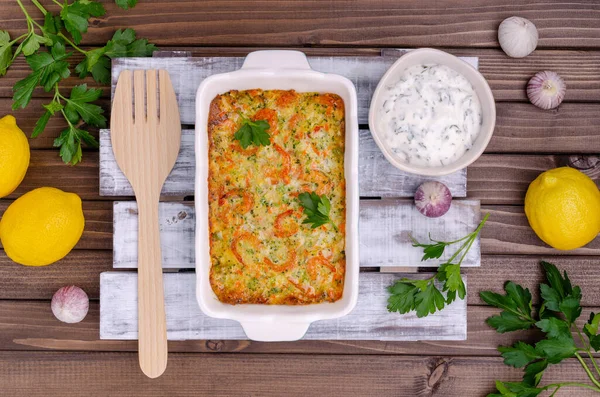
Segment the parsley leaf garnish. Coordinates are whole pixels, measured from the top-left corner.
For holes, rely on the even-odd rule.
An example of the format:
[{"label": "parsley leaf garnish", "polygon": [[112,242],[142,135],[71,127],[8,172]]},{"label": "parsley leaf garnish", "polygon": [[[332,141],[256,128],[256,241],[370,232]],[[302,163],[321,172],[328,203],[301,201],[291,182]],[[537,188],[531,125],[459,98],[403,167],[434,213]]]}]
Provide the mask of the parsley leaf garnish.
[{"label": "parsley leaf garnish", "polygon": [[270,127],[269,123],[265,120],[252,121],[241,114],[242,124],[234,135],[234,138],[239,141],[244,150],[252,144],[256,146],[266,146],[270,145],[270,136],[267,131]]},{"label": "parsley leaf garnish", "polygon": [[64,5],[60,12],[60,16],[64,23],[65,28],[72,36],[75,44],[80,44],[82,37],[82,33],[86,33],[88,28],[88,21],[90,17],[99,17],[104,15],[106,11],[101,3],[88,0],[76,0],[74,3]]},{"label": "parsley leaf garnish", "polygon": [[303,224],[310,224],[313,229],[329,223],[337,231],[338,229],[330,218],[330,214],[331,204],[328,198],[324,195],[319,196],[316,192],[304,192],[298,195],[298,199],[301,205],[304,209],[304,214],[306,215],[306,219],[304,219]]},{"label": "parsley leaf garnish", "polygon": [[[478,226],[473,232],[458,240],[449,242],[437,241],[430,238],[431,244],[420,243],[413,238],[413,246],[423,248],[424,255],[422,261],[441,257],[446,247],[461,242],[460,248],[452,255],[448,261],[440,265],[436,274],[430,278],[423,280],[414,280],[403,278],[388,287],[389,296],[387,310],[393,312],[406,313],[415,310],[418,317],[424,317],[444,308],[446,304],[450,304],[458,298],[464,299],[466,295],[466,288],[460,273],[460,266],[470,248],[490,215],[486,214]],[[456,263],[452,263],[460,256],[460,258]]]},{"label": "parsley leaf garnish", "polygon": [[[27,25],[27,32],[12,40],[8,32],[0,30],[0,76],[4,75],[7,69],[18,55],[23,54],[32,72],[14,85],[13,110],[25,107],[29,104],[34,91],[39,85],[47,92],[55,92],[52,100],[43,106],[45,111],[37,121],[32,133],[32,138],[39,136],[45,129],[50,119],[59,112],[67,122],[68,126],[55,141],[54,145],[60,148],[60,155],[67,164],[75,164],[82,159],[82,142],[91,147],[98,147],[97,139],[81,128],[83,124],[99,127],[106,127],[106,119],[101,108],[93,103],[101,96],[101,90],[92,88],[88,89],[85,84],[74,87],[68,97],[61,93],[59,83],[70,75],[68,59],[73,52],[66,50],[67,45],[85,56],[84,60],[74,69],[82,79],[90,74],[97,81],[104,84],[110,83],[110,59],[115,57],[148,56],[157,48],[143,39],[136,39],[136,34],[132,29],[118,30],[104,47],[87,51],[77,46],[88,28],[90,17],[104,16],[105,8],[100,2],[88,0],[66,0],[62,2],[54,1],[60,10],[57,14],[47,11],[38,1],[32,2],[44,17],[43,26],[31,16],[20,0],[16,0],[25,17]],[[134,7],[136,0],[116,0],[117,4],[124,8]],[[13,46],[18,44],[13,54]]]},{"label": "parsley leaf garnish", "polygon": [[[552,390],[552,396],[563,386],[578,386],[600,392],[600,368],[590,350],[600,348],[600,338],[598,331],[600,316],[592,313],[587,324],[583,328],[583,334],[575,322],[581,313],[581,289],[577,286],[573,286],[566,272],[561,274],[553,264],[542,262],[547,282],[540,285],[542,302],[534,315],[530,291],[509,280],[505,285],[505,296],[489,291],[480,292],[480,296],[486,303],[503,310],[500,314],[488,318],[487,323],[501,333],[532,328],[534,326],[544,333],[546,337],[533,345],[520,341],[509,347],[501,346],[497,349],[501,352],[505,364],[518,368],[524,368],[523,380],[519,382],[506,382],[496,381],[496,390],[501,393],[488,396],[535,396],[546,390]],[[539,386],[542,376],[549,365],[557,364],[568,358],[577,358],[594,386],[584,383],[570,382],[556,383]],[[582,359],[581,352],[587,353],[592,367]],[[575,333],[582,344],[577,345],[573,337]],[[594,369],[596,376],[591,373]],[[582,334],[587,336],[587,341]]]},{"label": "parsley leaf garnish", "polygon": [[99,83],[106,84],[110,84],[110,68],[111,66],[110,59],[120,57],[144,57],[152,55],[156,48],[153,44],[149,44],[146,39],[136,39],[136,35],[134,29],[126,29],[117,31],[104,47],[93,50],[87,52],[84,60],[76,66],[75,71],[81,79],[91,73],[93,78]]}]

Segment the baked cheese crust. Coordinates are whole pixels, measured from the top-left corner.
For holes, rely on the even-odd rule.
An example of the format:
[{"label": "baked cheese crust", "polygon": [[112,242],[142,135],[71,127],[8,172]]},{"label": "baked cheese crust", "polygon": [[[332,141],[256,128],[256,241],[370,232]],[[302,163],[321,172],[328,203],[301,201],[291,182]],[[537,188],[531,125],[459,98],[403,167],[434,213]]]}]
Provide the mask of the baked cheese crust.
[{"label": "baked cheese crust", "polygon": [[[345,242],[344,109],[343,100],[335,94],[301,93],[293,91],[255,89],[244,91],[230,91],[215,97],[211,103],[208,123],[209,159],[209,221],[211,266],[210,281],[213,290],[221,302],[232,304],[281,304],[294,305],[336,301],[342,297],[345,272]],[[314,192],[327,196],[331,203],[330,217],[338,231],[329,223],[314,229],[310,225],[301,223],[306,217],[298,199],[300,192]],[[240,114],[253,121],[266,120],[269,124],[270,145],[257,147],[253,144],[244,149],[233,136],[243,123]]]}]

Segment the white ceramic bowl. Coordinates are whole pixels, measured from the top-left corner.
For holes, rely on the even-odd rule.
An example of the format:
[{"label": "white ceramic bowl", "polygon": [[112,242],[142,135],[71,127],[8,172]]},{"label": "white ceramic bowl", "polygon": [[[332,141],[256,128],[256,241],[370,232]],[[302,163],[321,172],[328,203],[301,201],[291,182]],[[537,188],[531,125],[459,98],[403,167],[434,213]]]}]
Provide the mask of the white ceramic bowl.
[{"label": "white ceramic bowl", "polygon": [[[283,341],[300,339],[313,321],[336,318],[346,315],[355,307],[358,295],[359,264],[358,223],[359,198],[358,181],[358,131],[357,96],[355,88],[351,81],[339,75],[322,73],[312,70],[304,54],[297,51],[270,51],[250,52],[240,70],[211,76],[204,80],[198,89],[196,99],[196,182],[195,186],[196,224],[196,294],[199,305],[203,312],[212,317],[235,320],[240,322],[246,334],[250,339],[264,341]],[[346,270],[343,297],[337,301],[302,306],[245,304],[233,305],[220,302],[212,290],[209,279],[211,263],[209,251],[208,200],[208,157],[207,126],[210,103],[215,96],[231,90],[246,90],[256,88],[268,90],[274,89],[293,90],[300,92],[327,92],[339,95],[345,103],[345,148],[344,165],[346,181]]]},{"label": "white ceramic bowl", "polygon": [[[494,98],[490,88],[484,77],[472,66],[458,58],[445,52],[433,49],[425,48],[407,52],[396,61],[383,76],[374,92],[371,102],[369,114],[369,127],[375,141],[389,162],[399,169],[410,173],[427,176],[439,176],[446,175],[465,168],[479,158],[487,146],[492,136],[494,130],[496,117],[496,110]],[[480,100],[482,111],[482,126],[472,148],[456,161],[444,166],[427,167],[408,164],[397,157],[385,143],[382,132],[376,122],[377,110],[383,107],[383,92],[385,87],[396,83],[405,70],[410,67],[421,64],[439,64],[447,66],[462,74],[472,85]]]}]

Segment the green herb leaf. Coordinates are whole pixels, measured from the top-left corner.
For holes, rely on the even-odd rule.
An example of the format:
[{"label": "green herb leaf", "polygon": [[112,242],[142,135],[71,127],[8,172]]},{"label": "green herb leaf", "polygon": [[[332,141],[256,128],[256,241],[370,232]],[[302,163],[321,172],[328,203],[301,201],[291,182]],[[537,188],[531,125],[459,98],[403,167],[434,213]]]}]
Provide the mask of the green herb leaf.
[{"label": "green herb leaf", "polygon": [[75,44],[80,44],[82,37],[82,33],[87,32],[89,18],[102,16],[105,14],[105,10],[102,4],[98,2],[87,0],[77,0],[72,3],[64,5],[60,13],[60,16],[64,23],[65,28],[72,35]]},{"label": "green herb leaf", "polygon": [[5,75],[8,68],[12,63],[13,58],[12,51],[12,44],[10,41],[10,37],[9,33],[3,30],[0,30],[0,76]]},{"label": "green herb leaf", "polygon": [[413,284],[402,281],[404,280],[400,280],[387,288],[388,292],[391,294],[388,299],[388,303],[387,308],[389,312],[408,313],[416,307],[415,302],[415,296],[419,290]]},{"label": "green herb leaf", "polygon": [[428,284],[426,289],[419,292],[415,295],[415,307],[416,313],[419,318],[427,316],[428,314],[432,314],[439,310],[443,309],[445,305],[445,299],[441,292],[436,288],[433,282]]},{"label": "green herb leaf", "polygon": [[572,339],[572,337],[569,325],[566,321],[560,319],[555,317],[550,317],[552,318],[543,319],[537,322],[536,326],[546,333],[548,338],[557,339]]},{"label": "green herb leaf", "polygon": [[256,146],[266,146],[270,145],[270,135],[266,132],[270,127],[267,121],[264,120],[252,121],[240,115],[242,119],[242,124],[238,130],[234,135],[234,138],[239,141],[244,150],[252,144]]},{"label": "green herb leaf", "polygon": [[48,111],[46,111],[37,121],[31,136],[31,138],[35,138],[42,133],[52,115],[53,114]]},{"label": "green herb leaf", "polygon": [[498,351],[502,353],[502,356],[506,365],[512,366],[516,368],[521,368],[527,366],[531,362],[540,358],[542,358],[535,349],[535,347],[526,343],[519,341],[511,347],[506,347],[502,346],[498,348]]},{"label": "green herb leaf", "polygon": [[496,389],[502,394],[498,395],[491,394],[487,397],[493,396],[512,397],[535,397],[539,395],[544,389],[533,387],[522,382],[504,382],[496,381]]},{"label": "green herb leaf", "polygon": [[528,329],[536,322],[532,317],[532,311],[531,294],[529,290],[508,280],[504,287],[507,295],[502,295],[489,291],[484,291],[480,292],[480,296],[483,301],[492,306],[503,309],[500,315],[493,316],[487,319],[487,323],[494,328],[500,333],[509,332],[522,329]]},{"label": "green herb leaf", "polygon": [[459,264],[444,263],[439,267],[437,275],[436,274],[437,279],[443,282],[443,291],[447,292],[446,302],[450,303],[454,301],[457,294],[460,299],[464,299],[466,295],[466,288],[461,276],[461,270]]},{"label": "green herb leaf", "polygon": [[75,124],[78,120],[74,122],[73,120],[80,117],[87,123],[99,127],[106,127],[106,118],[102,115],[104,111],[100,106],[89,103],[98,99],[102,93],[102,89],[87,89],[87,84],[76,86],[72,89],[70,97],[66,101],[65,112],[69,115],[68,117],[72,124]]},{"label": "green herb leaf", "polygon": [[331,205],[327,197],[324,195],[319,196],[314,192],[309,193],[307,192],[302,192],[298,197],[300,204],[304,209],[304,214],[306,217],[303,222],[303,224],[310,224],[313,229],[326,224],[329,223],[335,228],[336,228],[330,218],[330,211]]},{"label": "green herb leaf", "polygon": [[19,108],[25,108],[30,101],[33,91],[40,81],[44,70],[40,70],[33,72],[23,79],[17,82],[13,88],[14,92],[13,99],[12,109],[15,110]]},{"label": "green herb leaf", "polygon": [[545,359],[543,359],[538,361],[530,363],[525,369],[525,372],[523,378],[523,383],[532,386],[537,386],[541,380],[545,370],[548,366],[548,361]]},{"label": "green herb leaf", "polygon": [[120,8],[125,9],[132,8],[137,4],[137,0],[115,0],[115,2]]},{"label": "green herb leaf", "polygon": [[64,26],[61,19],[59,15],[54,15],[48,11],[44,18],[44,24],[42,28],[42,31],[45,37],[51,40],[51,43],[62,42],[62,38],[59,38],[58,34],[63,30]]},{"label": "green herb leaf", "polygon": [[98,141],[86,131],[71,126],[65,130],[54,140],[54,147],[60,147],[60,155],[63,161],[68,164],[74,165],[80,162],[82,157],[81,141],[85,142],[89,147],[98,148]]},{"label": "green herb leaf", "polygon": [[590,343],[591,347],[596,351],[600,351],[600,335],[598,335],[599,326],[600,322],[600,314],[596,314],[592,312],[590,315],[588,322],[584,326],[584,330],[583,328],[584,333],[588,336]]},{"label": "green herb leaf", "polygon": [[541,294],[545,307],[551,311],[563,313],[570,323],[574,323],[577,318],[581,315],[581,308],[580,304],[581,296],[581,291],[579,287],[573,287],[565,271],[563,277],[554,265],[547,262],[542,262],[542,266],[544,267],[549,285],[545,284],[540,285]]},{"label": "green herb leaf", "polygon": [[34,72],[15,84],[13,88],[14,92],[12,109],[24,108],[30,101],[33,91],[38,84],[43,86],[47,92],[53,89],[55,84],[70,75],[68,62],[64,61],[72,54],[65,52],[65,48],[63,44],[59,42],[52,47],[50,53],[46,52],[39,52],[25,58]]},{"label": "green herb leaf", "polygon": [[34,33],[26,38],[23,43],[22,51],[25,56],[33,55],[40,47],[40,45],[52,45],[53,41],[46,37],[38,35]]},{"label": "green herb leaf", "polygon": [[577,348],[572,339],[548,339],[540,341],[536,345],[536,351],[541,355],[547,359],[549,363],[556,364],[564,359],[572,357],[577,352]]},{"label": "green herb leaf", "polygon": [[419,247],[424,248],[424,254],[421,261],[424,261],[430,259],[435,259],[439,258],[443,255],[445,248],[448,244],[444,242],[435,242],[432,244],[424,244],[420,243],[415,239],[411,235],[410,237],[413,243],[412,246],[415,247]]}]

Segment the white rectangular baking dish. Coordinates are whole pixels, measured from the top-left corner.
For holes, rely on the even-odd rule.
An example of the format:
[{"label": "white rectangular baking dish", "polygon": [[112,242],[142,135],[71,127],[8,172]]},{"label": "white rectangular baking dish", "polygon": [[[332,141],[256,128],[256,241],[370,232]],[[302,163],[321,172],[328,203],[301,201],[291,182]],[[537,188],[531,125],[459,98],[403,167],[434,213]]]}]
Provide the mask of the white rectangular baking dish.
[{"label": "white rectangular baking dish", "polygon": [[[321,73],[311,69],[306,57],[302,52],[270,50],[250,53],[240,70],[211,76],[204,80],[198,88],[196,99],[196,182],[195,186],[196,224],[196,293],[198,302],[203,312],[212,317],[235,320],[240,322],[249,339],[263,341],[285,341],[301,339],[313,321],[337,318],[348,314],[357,302],[359,271],[358,232],[359,192],[358,183],[358,134],[357,95],[353,82],[339,75]],[[210,268],[208,212],[208,141],[207,126],[210,102],[218,95],[231,90],[272,89],[295,90],[299,92],[325,92],[337,94],[345,101],[345,155],[346,199],[346,270],[343,297],[336,302],[299,306],[247,304],[235,305],[221,303],[212,290],[209,279]]]}]

